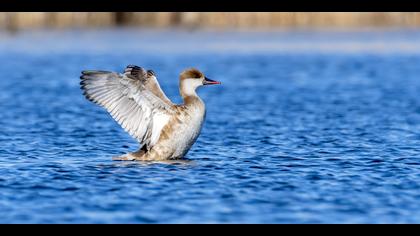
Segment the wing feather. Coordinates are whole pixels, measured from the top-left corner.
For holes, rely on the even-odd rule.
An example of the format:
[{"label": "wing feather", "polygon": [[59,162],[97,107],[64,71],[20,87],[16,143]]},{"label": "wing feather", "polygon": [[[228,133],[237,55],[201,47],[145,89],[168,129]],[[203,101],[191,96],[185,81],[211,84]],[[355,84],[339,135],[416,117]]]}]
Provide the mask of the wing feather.
[{"label": "wing feather", "polygon": [[129,77],[135,79],[142,81],[142,83],[145,87],[162,101],[167,104],[171,106],[174,105],[162,90],[157,80],[155,72],[152,70],[147,70],[147,72],[144,68],[134,65],[129,65],[124,69],[124,74]]},{"label": "wing feather", "polygon": [[120,124],[122,128],[143,145],[145,145],[149,148],[153,146],[156,142],[164,125],[168,122],[170,117],[174,112],[172,105],[164,101],[152,91],[149,90],[144,84],[145,81],[114,72],[100,71],[83,71],[81,77],[81,88],[87,99],[105,108],[116,121]]}]

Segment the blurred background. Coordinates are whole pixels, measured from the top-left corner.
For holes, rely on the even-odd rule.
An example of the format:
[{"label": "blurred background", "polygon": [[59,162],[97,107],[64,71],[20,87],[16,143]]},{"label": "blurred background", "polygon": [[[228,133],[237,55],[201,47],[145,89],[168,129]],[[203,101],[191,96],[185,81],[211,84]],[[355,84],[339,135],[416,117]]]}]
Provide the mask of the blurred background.
[{"label": "blurred background", "polygon": [[[86,50],[99,52],[107,49],[111,46],[116,50],[139,50],[153,52],[195,52],[200,51],[227,52],[304,52],[315,51],[350,52],[399,53],[420,51],[420,47],[416,39],[417,29],[420,25],[420,13],[413,12],[294,12],[107,12],[2,12],[0,16],[0,49],[17,51],[22,50],[55,52],[72,47],[71,51]],[[124,43],[115,43],[116,38],[124,38]]]},{"label": "blurred background", "polygon": [[298,28],[319,27],[334,27],[338,28],[345,27],[416,27],[420,26],[420,13],[403,13],[389,12],[385,13],[377,12],[371,13],[367,12],[359,13],[335,13],[327,12],[323,13],[297,12],[284,12],[270,13],[264,12],[260,13],[254,12],[235,13],[223,12],[207,12],[203,13],[193,12],[159,12],[161,13],[119,12],[84,13],[78,12],[74,13],[68,12],[12,12],[8,13],[0,13],[0,28],[11,31],[23,29],[42,28],[59,28],[92,27],[128,26],[151,27],[185,27],[189,28],[204,27],[222,29],[237,28],[250,29],[278,28],[280,27],[289,28],[300,27]]}]

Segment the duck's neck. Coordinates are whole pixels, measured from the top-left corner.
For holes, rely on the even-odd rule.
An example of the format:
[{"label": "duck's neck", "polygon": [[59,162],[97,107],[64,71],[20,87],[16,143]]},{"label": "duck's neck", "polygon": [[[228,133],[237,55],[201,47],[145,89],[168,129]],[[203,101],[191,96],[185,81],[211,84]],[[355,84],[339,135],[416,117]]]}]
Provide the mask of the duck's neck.
[{"label": "duck's neck", "polygon": [[184,105],[194,105],[203,104],[203,102],[197,94],[194,95],[184,94],[181,93],[181,97],[182,95]]},{"label": "duck's neck", "polygon": [[186,86],[181,83],[180,86],[180,94],[183,99],[184,103],[184,105],[188,105],[193,103],[198,102],[202,103],[202,101],[199,97],[196,92],[196,88],[191,86]]}]

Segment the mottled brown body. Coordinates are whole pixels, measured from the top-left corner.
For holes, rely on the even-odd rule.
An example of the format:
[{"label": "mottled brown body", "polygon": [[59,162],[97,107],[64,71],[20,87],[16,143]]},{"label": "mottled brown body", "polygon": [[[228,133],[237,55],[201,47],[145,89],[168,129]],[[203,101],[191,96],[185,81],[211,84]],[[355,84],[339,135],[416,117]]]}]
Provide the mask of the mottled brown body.
[{"label": "mottled brown body", "polygon": [[199,97],[187,97],[184,104],[180,105],[174,105],[174,109],[176,110],[176,114],[172,117],[162,130],[158,142],[148,151],[144,153],[141,149],[135,153],[131,153],[135,158],[137,160],[157,160],[180,159],[188,152],[199,136],[205,117],[205,106]]}]

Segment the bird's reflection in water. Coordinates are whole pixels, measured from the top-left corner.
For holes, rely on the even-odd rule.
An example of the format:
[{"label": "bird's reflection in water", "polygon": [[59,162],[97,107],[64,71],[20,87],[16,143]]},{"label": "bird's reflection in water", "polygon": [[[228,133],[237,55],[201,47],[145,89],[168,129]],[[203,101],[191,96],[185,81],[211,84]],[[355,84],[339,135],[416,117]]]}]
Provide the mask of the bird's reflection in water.
[{"label": "bird's reflection in water", "polygon": [[194,166],[197,164],[195,160],[187,159],[183,158],[185,159],[171,160],[151,161],[112,161],[112,164],[103,164],[99,166],[106,167],[111,167],[109,166],[116,167],[122,167],[147,166],[159,165],[180,166]]}]

